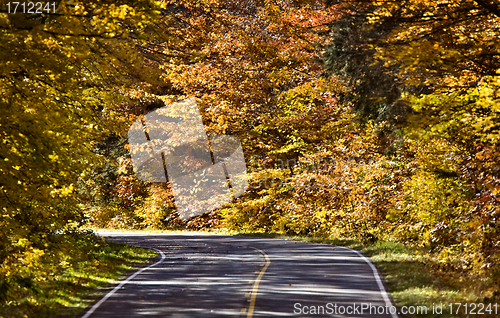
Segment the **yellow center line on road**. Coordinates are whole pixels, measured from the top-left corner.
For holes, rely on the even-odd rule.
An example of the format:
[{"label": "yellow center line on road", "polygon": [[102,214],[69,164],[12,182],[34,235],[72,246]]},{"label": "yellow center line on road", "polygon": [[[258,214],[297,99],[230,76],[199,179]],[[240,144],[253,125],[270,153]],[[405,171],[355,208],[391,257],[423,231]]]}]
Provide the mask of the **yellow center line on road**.
[{"label": "yellow center line on road", "polygon": [[255,250],[259,252],[265,257],[266,261],[266,263],[262,270],[260,271],[258,276],[255,280],[251,294],[250,304],[248,310],[247,314],[247,318],[251,318],[253,315],[257,293],[260,281],[269,266],[271,262],[270,259],[266,253],[261,250],[257,248],[251,247]]}]

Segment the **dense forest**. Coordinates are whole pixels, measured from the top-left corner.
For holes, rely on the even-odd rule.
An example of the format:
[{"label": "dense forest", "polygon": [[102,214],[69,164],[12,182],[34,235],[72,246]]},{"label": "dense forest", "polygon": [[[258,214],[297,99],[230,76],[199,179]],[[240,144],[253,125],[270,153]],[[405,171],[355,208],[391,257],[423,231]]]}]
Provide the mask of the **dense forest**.
[{"label": "dense forest", "polygon": [[[34,14],[8,13],[5,5],[0,12],[0,303],[54,274],[74,247],[69,240],[82,235],[82,227],[178,229],[223,228],[236,231],[292,233],[315,236],[353,238],[364,242],[393,241],[430,250],[444,266],[484,275],[500,286],[500,65],[500,2],[493,0],[320,1],[312,0],[180,0],[100,1],[57,1],[57,9]],[[196,98],[207,134],[235,135],[240,139],[247,163],[249,187],[243,195],[218,210],[187,220],[179,218],[169,184],[141,182],[134,173],[129,150],[127,131],[132,123],[151,111],[188,98]]]}]

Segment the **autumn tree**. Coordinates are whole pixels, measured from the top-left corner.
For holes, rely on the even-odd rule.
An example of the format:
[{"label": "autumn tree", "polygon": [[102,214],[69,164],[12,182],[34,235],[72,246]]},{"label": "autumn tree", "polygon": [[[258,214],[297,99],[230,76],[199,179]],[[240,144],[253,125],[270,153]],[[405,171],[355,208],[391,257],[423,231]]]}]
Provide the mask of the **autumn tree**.
[{"label": "autumn tree", "polygon": [[95,151],[96,143],[121,125],[120,113],[115,111],[116,106],[127,101],[129,88],[159,90],[167,86],[158,80],[159,76],[136,51],[136,45],[147,40],[140,31],[157,21],[161,11],[160,3],[154,1],[122,2],[99,1],[81,2],[74,1],[69,4],[61,2],[56,10],[39,14],[7,13],[4,6],[0,15],[1,40],[0,59],[0,113],[0,177],[0,208],[2,212],[0,219],[0,276],[1,284],[0,301],[7,301],[12,294],[19,297],[35,289],[38,283],[58,270],[59,261],[64,255],[59,235],[76,230],[83,220],[82,202],[76,192],[78,178],[102,163],[102,157]]},{"label": "autumn tree", "polygon": [[[498,158],[498,84],[499,54],[498,49],[499,3],[495,1],[451,1],[426,1],[376,1],[334,2],[344,4],[350,11],[345,16],[355,22],[354,27],[367,37],[355,39],[353,47],[365,50],[364,61],[372,61],[367,69],[375,75],[381,70],[395,81],[384,88],[388,92],[399,92],[399,96],[391,94],[396,102],[410,107],[408,125],[404,125],[402,156],[398,159],[412,168],[403,180],[402,192],[395,206],[389,206],[388,218],[399,225],[396,231],[402,241],[413,242],[431,247],[446,259],[449,254],[461,255],[464,268],[489,268],[498,261],[498,227],[495,220],[498,209],[496,176],[498,168],[493,158]],[[327,58],[335,58],[337,50],[331,51]],[[333,69],[341,72],[343,68],[331,63]],[[376,100],[378,95],[376,89],[372,97]],[[349,72],[358,78],[356,71]],[[340,32],[334,28],[334,35]]]},{"label": "autumn tree", "polygon": [[[322,94],[328,90],[328,81],[321,77],[322,68],[315,61],[319,56],[320,49],[319,44],[325,39],[319,34],[327,30],[326,24],[335,17],[335,11],[313,1],[282,2],[246,1],[237,2],[225,1],[174,1],[166,3],[158,30],[151,31],[152,40],[140,45],[141,54],[152,63],[158,63],[162,72],[162,80],[172,85],[172,90],[159,93],[155,96],[137,95],[137,103],[126,106],[121,110],[134,118],[176,100],[188,97],[197,97],[208,134],[236,134],[242,142],[247,157],[297,158],[303,152],[315,147],[315,143],[321,138],[316,132],[329,115],[323,108]],[[149,198],[137,211],[144,217],[148,204],[156,204],[155,198]],[[157,213],[159,219],[167,217],[171,210],[169,203],[163,213]],[[126,158],[122,161],[123,172],[130,168],[130,158]],[[160,195],[164,192],[154,190],[150,195]],[[151,98],[157,101],[152,103],[145,102]]]}]

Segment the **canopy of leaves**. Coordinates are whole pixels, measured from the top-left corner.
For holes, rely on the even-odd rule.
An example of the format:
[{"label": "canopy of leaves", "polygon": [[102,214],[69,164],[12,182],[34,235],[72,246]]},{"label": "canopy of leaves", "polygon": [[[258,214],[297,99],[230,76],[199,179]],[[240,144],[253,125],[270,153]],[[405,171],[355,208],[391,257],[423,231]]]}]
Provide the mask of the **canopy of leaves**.
[{"label": "canopy of leaves", "polygon": [[[445,265],[480,272],[487,267],[489,277],[497,277],[500,266],[499,194],[499,87],[499,3],[490,0],[394,1],[294,1],[213,0],[145,1],[94,1],[61,3],[54,14],[0,14],[0,112],[0,240],[0,278],[12,289],[0,295],[4,301],[36,277],[35,270],[47,267],[53,236],[74,229],[88,218],[93,225],[123,227],[223,226],[236,229],[353,237],[369,242],[379,239],[395,240],[432,249]],[[207,133],[237,135],[242,142],[249,171],[250,190],[219,211],[185,222],[178,219],[169,185],[145,183],[134,177],[125,134],[131,123],[163,105],[192,96],[198,101]],[[455,255],[456,263],[451,263],[449,255]]]}]

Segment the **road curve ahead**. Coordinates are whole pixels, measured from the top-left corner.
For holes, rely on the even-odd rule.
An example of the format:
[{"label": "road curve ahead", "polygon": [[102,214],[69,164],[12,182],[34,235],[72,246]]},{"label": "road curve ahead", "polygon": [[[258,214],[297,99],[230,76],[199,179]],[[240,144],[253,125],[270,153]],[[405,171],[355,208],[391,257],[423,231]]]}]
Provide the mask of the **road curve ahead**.
[{"label": "road curve ahead", "polygon": [[328,245],[273,239],[212,235],[174,234],[100,233],[105,237],[116,242],[155,249],[159,255],[148,265],[122,281],[84,312],[79,318],[175,317],[179,318],[202,317],[366,317],[394,318],[398,317],[375,268],[362,254],[346,248]]}]

